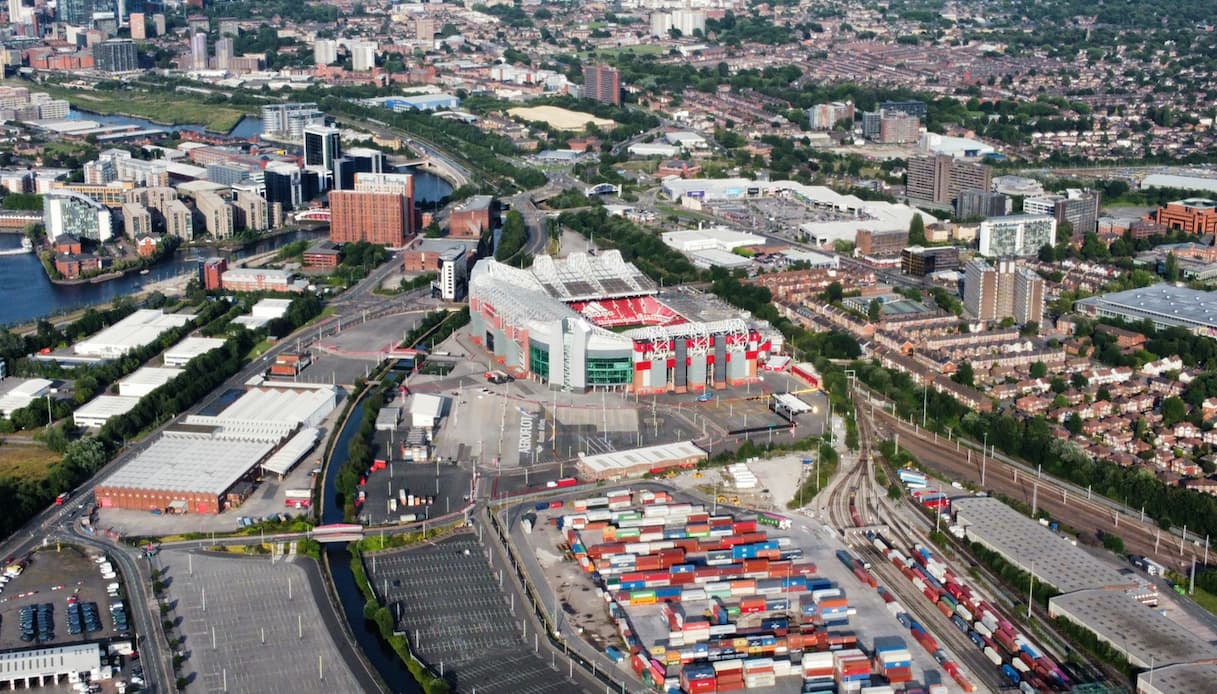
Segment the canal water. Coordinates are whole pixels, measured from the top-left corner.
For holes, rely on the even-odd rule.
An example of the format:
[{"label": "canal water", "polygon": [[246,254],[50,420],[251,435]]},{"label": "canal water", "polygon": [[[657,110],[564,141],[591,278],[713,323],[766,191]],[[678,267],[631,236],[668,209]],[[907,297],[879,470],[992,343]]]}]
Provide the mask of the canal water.
[{"label": "canal water", "polygon": [[[325,545],[332,579],[340,602],[357,644],[364,655],[395,694],[422,694],[422,690],[404,664],[381,636],[377,626],[363,618],[364,598],[357,585],[350,567],[351,555],[343,545]],[[340,433],[325,475],[325,485],[323,491],[325,512],[321,520],[322,524],[343,523],[343,506],[338,500],[334,484],[339,468],[348,460],[348,446],[360,429],[364,415],[364,408],[360,405],[352,410],[345,427]]]}]

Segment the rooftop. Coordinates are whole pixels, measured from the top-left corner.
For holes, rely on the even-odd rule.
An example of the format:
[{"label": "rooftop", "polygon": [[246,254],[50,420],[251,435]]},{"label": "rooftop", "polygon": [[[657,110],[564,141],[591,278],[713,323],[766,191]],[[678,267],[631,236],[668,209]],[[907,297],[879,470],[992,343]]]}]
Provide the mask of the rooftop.
[{"label": "rooftop", "polygon": [[1217,648],[1205,641],[1188,629],[1142,604],[1125,592],[1106,590],[1084,590],[1055,597],[1049,601],[1049,612],[1051,616],[1064,615],[1093,631],[1103,640],[1124,653],[1133,665],[1143,668],[1149,668],[1152,660],[1156,665],[1217,659]]},{"label": "rooftop", "polygon": [[184,325],[194,317],[187,314],[164,314],[161,310],[141,309],[94,335],[78,342],[73,349],[76,354],[86,356],[114,357],[121,356],[134,349],[152,343],[164,331]]},{"label": "rooftop", "polygon": [[1033,573],[1038,580],[1045,582],[1065,593],[1093,588],[1138,588],[1138,581],[1121,573],[1108,563],[1093,556],[999,500],[989,497],[962,497],[951,500],[959,525],[964,526],[969,540],[981,542],[1024,570]]},{"label": "rooftop", "polygon": [[124,414],[132,409],[138,404],[140,397],[134,396],[112,395],[100,395],[79,408],[74,413],[74,418],[78,423],[84,420],[105,419]]},{"label": "rooftop", "polygon": [[1204,291],[1162,283],[1148,287],[1122,291],[1079,300],[1075,305],[1085,308],[1148,318],[1162,324],[1192,327],[1197,325],[1217,329],[1217,292]]},{"label": "rooftop", "polygon": [[1190,198],[1182,200],[1176,201],[1172,204],[1181,206],[1192,209],[1203,210],[1208,210],[1217,209],[1217,201],[1205,198]]},{"label": "rooftop", "polygon": [[598,476],[609,474],[615,471],[625,471],[641,466],[657,466],[677,460],[682,460],[694,457],[705,458],[707,453],[691,441],[683,441],[673,443],[593,455],[580,454],[581,464]]},{"label": "rooftop", "polygon": [[1137,683],[1137,691],[1146,694],[1207,694],[1217,691],[1217,664],[1178,664],[1139,673]]},{"label": "rooftop", "polygon": [[173,361],[184,362],[224,345],[224,340],[219,338],[210,338],[191,336],[185,338],[164,352],[164,358],[166,362]]},{"label": "rooftop", "polygon": [[273,449],[274,444],[264,441],[242,441],[184,432],[166,431],[164,435],[102,482],[102,486],[111,487],[220,495],[229,489]]}]

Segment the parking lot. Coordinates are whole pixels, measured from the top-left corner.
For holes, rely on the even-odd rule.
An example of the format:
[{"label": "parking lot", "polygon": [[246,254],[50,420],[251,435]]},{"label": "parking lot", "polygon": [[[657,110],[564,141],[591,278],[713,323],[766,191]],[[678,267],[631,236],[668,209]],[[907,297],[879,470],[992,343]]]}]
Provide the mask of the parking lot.
[{"label": "parking lot", "polygon": [[521,641],[526,605],[513,605],[500,588],[499,578],[492,573],[481,548],[471,534],[463,534],[426,546],[380,553],[364,561],[372,581],[380,593],[387,589],[387,605],[398,617],[397,629],[406,633],[422,659],[436,670],[441,669],[455,691],[512,694],[536,694],[573,691],[575,687],[566,678],[566,667],[559,666],[560,672]]},{"label": "parking lot", "polygon": [[[110,604],[121,600],[121,577],[103,578],[94,557],[99,556],[70,545],[57,546],[52,544],[31,554],[21,575],[8,581],[0,592],[0,649],[28,648],[40,645],[62,645],[113,638],[130,632],[117,632],[110,611]],[[36,638],[42,620],[34,622],[35,640],[25,641],[21,640],[20,613],[23,607],[36,607],[47,603],[51,605],[48,633],[53,636],[40,643]],[[97,611],[97,628],[91,631],[81,630],[80,634],[71,634],[68,625],[68,602],[71,597],[81,605],[94,604]],[[120,583],[120,597],[109,597],[106,587],[113,583]]]},{"label": "parking lot", "polygon": [[[383,470],[372,473],[368,478],[365,490],[368,496],[360,515],[372,524],[401,522],[404,515],[407,522],[441,516],[460,510],[467,502],[473,470],[447,462],[433,463],[409,463],[396,459]],[[400,501],[402,493],[415,496],[415,504],[410,506]],[[390,513],[388,502],[390,497],[399,500],[396,511]]]},{"label": "parking lot", "polygon": [[333,638],[338,629],[329,610],[319,610],[320,587],[311,562],[272,561],[268,558],[246,558],[164,551],[157,558],[167,574],[168,596],[173,608],[167,618],[174,620],[186,641],[180,649],[186,658],[182,668],[192,691],[274,692],[288,687],[294,693],[368,691],[367,685],[355,676]]}]

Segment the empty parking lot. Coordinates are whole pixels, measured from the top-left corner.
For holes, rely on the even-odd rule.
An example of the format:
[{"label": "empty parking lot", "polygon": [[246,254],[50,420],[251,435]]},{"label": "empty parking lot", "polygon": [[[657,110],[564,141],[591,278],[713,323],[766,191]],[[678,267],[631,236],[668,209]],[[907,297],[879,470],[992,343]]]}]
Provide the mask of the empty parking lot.
[{"label": "empty parking lot", "polygon": [[377,554],[374,564],[369,557],[364,560],[379,593],[387,590],[387,604],[395,615],[400,614],[397,628],[407,634],[423,660],[436,670],[443,668],[445,677],[459,691],[512,694],[539,694],[571,691],[576,687],[567,680],[567,667],[559,662],[557,672],[550,660],[534,654],[532,643],[525,644],[521,637],[526,605],[516,604],[513,611],[509,599],[500,589],[498,575],[491,572],[481,548],[472,535],[460,535],[432,545]]}]

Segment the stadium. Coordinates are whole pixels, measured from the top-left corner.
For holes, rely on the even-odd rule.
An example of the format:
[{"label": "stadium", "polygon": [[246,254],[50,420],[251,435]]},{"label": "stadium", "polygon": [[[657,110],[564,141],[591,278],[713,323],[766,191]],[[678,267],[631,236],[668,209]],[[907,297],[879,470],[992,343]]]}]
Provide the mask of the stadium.
[{"label": "stadium", "polygon": [[617,250],[608,250],[597,255],[576,253],[561,261],[548,256],[537,256],[531,269],[518,269],[487,258],[477,262],[468,281],[472,336],[515,378],[531,378],[555,387],[574,390],[607,389],[639,393],[703,391],[707,388],[743,384],[757,378],[758,361],[766,358],[773,340],[761,333],[769,326],[751,326],[735,315],[707,320],[697,313],[699,304],[713,304],[708,296],[689,302],[689,310],[679,311],[659,298],[660,288],[633,265],[624,261]]}]

